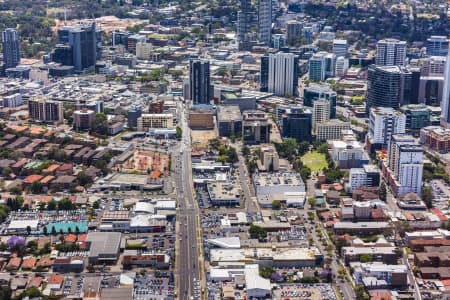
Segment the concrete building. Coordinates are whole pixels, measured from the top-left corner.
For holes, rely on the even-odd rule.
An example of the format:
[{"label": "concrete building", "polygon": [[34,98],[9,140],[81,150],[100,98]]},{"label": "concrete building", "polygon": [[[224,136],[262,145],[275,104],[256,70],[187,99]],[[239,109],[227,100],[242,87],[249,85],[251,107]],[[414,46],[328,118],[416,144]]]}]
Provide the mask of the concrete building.
[{"label": "concrete building", "polygon": [[73,118],[73,122],[75,130],[79,131],[82,130],[88,130],[92,128],[94,119],[95,117],[95,111],[91,110],[83,109],[82,110],[78,110],[74,111]]},{"label": "concrete building", "polygon": [[267,46],[271,46],[272,34],[271,36],[272,26],[272,0],[260,0],[258,6],[258,21],[259,41]]},{"label": "concrete building", "polygon": [[28,100],[28,106],[29,116],[31,120],[39,122],[52,123],[59,123],[64,120],[63,109],[63,103],[58,101],[49,100],[44,98],[34,98]]},{"label": "concrete building", "polygon": [[406,132],[413,133],[417,133],[420,129],[431,125],[431,110],[427,105],[423,104],[411,104],[400,107],[400,111],[405,115],[406,119],[405,128]]},{"label": "concrete building", "polygon": [[406,116],[402,113],[389,107],[373,107],[370,109],[369,122],[368,143],[371,152],[375,150],[386,149],[390,141],[392,135],[397,134],[401,134],[405,133],[406,123]]},{"label": "concrete building", "polygon": [[236,206],[240,205],[240,197],[241,191],[239,183],[236,181],[232,180],[230,181],[223,181],[207,182],[207,188],[208,194],[211,204],[215,206]]},{"label": "concrete building", "polygon": [[238,106],[219,106],[217,110],[217,125],[220,136],[228,137],[232,135],[236,137],[241,136],[242,132],[242,117],[241,112]]},{"label": "concrete building", "polygon": [[19,34],[16,29],[10,28],[6,28],[2,33],[2,38],[3,58],[3,62],[5,66],[5,69],[10,68],[14,68],[20,64],[21,57],[20,50],[20,43]]},{"label": "concrete building", "polygon": [[247,51],[251,50],[251,46],[255,44],[255,38],[251,31],[254,24],[254,17],[255,13],[253,10],[252,5],[250,0],[240,0],[240,10],[237,15],[237,33],[238,51]]},{"label": "concrete building", "polygon": [[86,241],[89,251],[88,258],[89,264],[111,264],[116,262],[119,256],[121,239],[121,232],[89,232]]},{"label": "concrete building", "polygon": [[410,193],[416,193],[420,196],[422,184],[423,162],[423,149],[416,139],[408,135],[393,135],[389,147],[387,168],[385,168],[385,175],[393,191],[397,195],[404,195]]},{"label": "concrete building", "polygon": [[138,59],[145,60],[152,60],[154,51],[153,50],[153,45],[150,43],[142,42],[138,42],[136,45],[136,56]]},{"label": "concrete building", "polygon": [[397,264],[386,264],[378,262],[365,263],[357,262],[353,262],[349,264],[353,271],[353,278],[356,284],[363,284],[366,288],[370,289],[381,288],[405,288],[408,284],[408,267],[403,264],[395,265]]},{"label": "concrete building", "polygon": [[425,58],[420,61],[421,63],[421,76],[430,77],[443,77],[445,72],[446,58],[445,56],[430,56],[432,57]]},{"label": "concrete building", "polygon": [[334,39],[333,42],[333,50],[332,48],[333,53],[337,58],[342,57],[347,57],[348,47],[348,45],[347,40],[343,39]]},{"label": "concrete building", "polygon": [[295,192],[300,193],[305,192],[305,185],[299,174],[295,173],[289,173],[285,172],[283,173],[261,173],[253,175],[253,181],[255,188],[257,198],[260,205],[264,207],[271,207],[273,200],[278,200],[283,199],[286,193],[290,193]]},{"label": "concrete building", "polygon": [[304,88],[303,103],[305,106],[312,107],[314,106],[314,102],[321,99],[327,99],[330,103],[330,119],[336,118],[336,109],[337,93],[331,89],[328,85],[324,85],[310,84],[309,86]]},{"label": "concrete building", "polygon": [[312,114],[311,110],[305,107],[299,106],[290,106],[285,109],[281,116],[280,125],[280,130],[282,138],[295,138],[298,142],[305,141],[312,141]]},{"label": "concrete building", "polygon": [[[376,247],[370,246],[372,247],[363,247],[357,246],[355,247],[343,247],[341,251],[343,257],[346,264],[350,264],[352,262],[359,262],[362,255],[371,255],[374,261],[378,262],[382,262],[386,264],[396,264],[399,257],[398,251],[397,247],[390,246]],[[372,223],[378,224],[380,222],[369,222],[369,224]],[[352,224],[358,224],[357,222]]]},{"label": "concrete building", "polygon": [[213,129],[214,127],[214,112],[210,109],[197,108],[195,109],[191,109],[189,112],[189,127],[192,129]]},{"label": "concrete building", "polygon": [[193,104],[209,104],[212,99],[210,84],[210,62],[206,60],[190,59],[189,78],[189,82],[190,94],[189,92],[190,99]]},{"label": "concrete building", "polygon": [[173,115],[171,114],[142,114],[137,120],[137,125],[138,131],[147,131],[151,128],[172,128],[174,127],[173,120]]},{"label": "concrete building", "polygon": [[420,79],[420,71],[412,71],[403,67],[395,66],[386,66],[370,65],[368,69],[367,97],[366,108],[366,112],[369,113],[371,107],[389,107],[397,109],[402,105],[413,103],[418,103]]},{"label": "concrete building", "polygon": [[261,58],[260,83],[260,90],[263,92],[273,93],[278,96],[286,96],[286,97],[298,95],[298,57],[291,53],[286,53],[278,52],[280,53],[266,55]]},{"label": "concrete building", "polygon": [[295,45],[298,41],[299,42],[302,35],[303,25],[301,22],[295,20],[291,20],[286,23],[286,36],[287,44],[291,46]]},{"label": "concrete building", "polygon": [[371,216],[372,208],[372,206],[370,202],[364,202],[354,201],[352,207],[353,205],[354,216],[356,220],[360,221],[365,220],[369,220]]},{"label": "concrete building", "polygon": [[341,169],[345,169],[358,168],[365,164],[369,163],[369,159],[366,153],[362,144],[357,141],[353,134],[347,134],[347,132],[343,131],[341,140],[336,140],[331,142],[331,156],[336,166],[340,167]]},{"label": "concrete building", "polygon": [[450,128],[450,51],[447,56],[447,59],[445,67],[443,92],[441,102],[442,115],[441,116],[441,126],[448,128]]},{"label": "concrete building", "polygon": [[386,66],[404,66],[406,58],[406,46],[407,46],[405,41],[401,41],[394,39],[384,39],[377,42],[376,63],[377,65]]},{"label": "concrete building", "polygon": [[322,123],[324,123],[330,120],[330,104],[328,100],[324,99],[320,99],[318,100],[313,103],[312,125],[313,130],[316,134],[317,124]]},{"label": "concrete building", "polygon": [[363,168],[351,168],[349,174],[349,188],[350,192],[364,186],[369,187],[378,187],[380,183],[380,171],[376,165],[363,165]]},{"label": "concrete building", "polygon": [[446,153],[450,151],[450,129],[447,129],[440,126],[429,126],[420,129],[420,143],[432,149],[441,153]]},{"label": "concrete building", "polygon": [[261,147],[259,161],[257,162],[258,168],[261,171],[275,172],[279,171],[279,157],[277,152],[274,146],[270,144],[269,145],[265,145]]},{"label": "concrete building", "polygon": [[23,104],[22,96],[20,93],[17,93],[3,97],[2,104],[3,108],[4,107],[12,108],[20,106]]},{"label": "concrete building", "polygon": [[142,113],[142,111],[141,107],[135,106],[133,106],[129,108],[127,112],[127,124],[129,129],[137,128],[138,124],[138,118],[141,117]]},{"label": "concrete building", "polygon": [[349,60],[346,58],[341,56],[336,58],[335,75],[337,77],[341,78],[345,76],[349,67]]},{"label": "concrete building", "polygon": [[326,54],[329,54],[325,52],[318,52],[313,55],[309,60],[309,71],[308,75],[310,80],[313,81],[324,81],[326,78]]},{"label": "concrete building", "polygon": [[316,140],[321,141],[326,141],[337,140],[342,136],[342,132],[351,130],[351,126],[350,122],[345,122],[337,119],[333,119],[322,123],[316,124],[316,128],[315,132],[316,136]]},{"label": "concrete building", "polygon": [[268,116],[265,112],[253,110],[255,111],[245,111],[243,115],[242,135],[244,143],[250,144],[270,143],[270,138],[271,124],[268,119]]},{"label": "concrete building", "polygon": [[431,36],[431,37],[427,39],[425,44],[427,57],[428,56],[444,56],[444,57],[448,55],[449,43],[449,39],[445,36]]}]

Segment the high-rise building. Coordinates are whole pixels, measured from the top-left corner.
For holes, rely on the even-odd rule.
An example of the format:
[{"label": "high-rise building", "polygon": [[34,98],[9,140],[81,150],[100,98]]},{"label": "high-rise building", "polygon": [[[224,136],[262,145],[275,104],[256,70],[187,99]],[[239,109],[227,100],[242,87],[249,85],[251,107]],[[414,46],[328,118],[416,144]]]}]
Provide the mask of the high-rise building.
[{"label": "high-rise building", "polygon": [[298,41],[299,42],[302,35],[303,28],[303,24],[300,22],[295,20],[291,20],[286,23],[286,36],[287,44],[291,46],[295,45]]},{"label": "high-rise building", "polygon": [[326,122],[330,120],[330,103],[328,100],[324,99],[319,99],[319,100],[313,102],[313,113],[312,117],[313,131],[316,132],[317,124]]},{"label": "high-rise building", "polygon": [[208,60],[191,59],[190,62],[190,83],[189,81],[190,91],[189,95],[191,101],[194,105],[199,104],[209,104],[212,99],[210,85],[210,64]]},{"label": "high-rise building", "polygon": [[48,100],[48,99],[35,98],[28,100],[29,118],[33,121],[43,122],[50,123],[58,123],[62,122],[64,118],[63,111],[63,103],[59,101]]},{"label": "high-rise building", "polygon": [[246,144],[251,144],[270,143],[270,138],[271,124],[268,116],[265,112],[256,110],[248,110],[243,113],[242,132],[243,142]]},{"label": "high-rise building", "polygon": [[238,47],[239,51],[250,50],[254,42],[253,33],[252,35],[251,29],[253,25],[254,14],[251,3],[251,0],[241,0],[241,9],[238,13],[237,18],[237,35]]},{"label": "high-rise building", "polygon": [[[391,107],[397,109],[400,105],[412,103],[416,103],[418,96],[418,88],[420,84],[420,75],[416,76],[416,72],[412,72],[403,67],[393,66],[385,66],[371,65],[368,69],[367,99],[366,106],[366,110],[368,113],[371,107]],[[415,79],[419,79],[417,83]]]},{"label": "high-rise building", "polygon": [[377,42],[376,65],[387,66],[404,66],[406,58],[406,41],[401,41],[394,39],[384,39]]},{"label": "high-rise building", "polygon": [[308,109],[301,106],[291,106],[285,110],[281,117],[281,134],[283,138],[295,138],[298,142],[305,141],[311,141],[312,139],[311,130],[312,132],[312,112]]},{"label": "high-rise building", "polygon": [[[95,22],[85,22],[87,23],[82,23],[72,26],[65,26],[58,30],[58,38],[59,44],[64,46],[58,46],[51,54],[53,60],[68,66],[69,63],[74,66],[76,72],[81,72],[86,69],[94,67],[98,56],[98,44],[99,40],[98,37],[99,31],[96,29]],[[70,60],[68,53],[72,53],[72,59]]]},{"label": "high-rise building", "polygon": [[259,32],[259,40],[267,46],[271,46],[272,15],[272,0],[259,0],[258,14]]},{"label": "high-rise building", "polygon": [[445,67],[444,76],[444,83],[441,104],[442,113],[441,118],[441,125],[447,128],[450,128],[450,51],[448,55],[447,54],[447,59]]},{"label": "high-rise building", "polygon": [[147,43],[139,42],[136,45],[136,56],[138,59],[147,60],[151,60],[151,59],[153,52],[153,46],[151,43]]},{"label": "high-rise building", "polygon": [[419,132],[421,128],[423,128],[431,125],[431,110],[427,105],[423,104],[411,104],[400,107],[400,111],[406,116],[406,131],[414,133],[415,132]]},{"label": "high-rise building", "polygon": [[92,128],[94,119],[95,117],[95,111],[86,109],[81,109],[83,110],[78,110],[74,111],[73,118],[73,122],[75,130],[87,130]]},{"label": "high-rise building", "polygon": [[374,187],[378,187],[380,183],[380,173],[379,168],[375,165],[363,165],[362,168],[354,168],[350,169],[349,176],[349,186],[350,192],[354,190],[358,189],[363,186]]},{"label": "high-rise building", "polygon": [[427,105],[437,107],[441,106],[441,101],[443,98],[444,76],[438,77],[432,77],[424,76],[420,78],[419,93],[419,103],[424,103]]},{"label": "high-rise building", "polygon": [[296,96],[298,93],[297,89],[298,85],[298,57],[291,53],[283,53],[265,55],[261,59],[261,67],[260,90],[264,92],[268,92],[276,94],[278,96]]},{"label": "high-rise building", "polygon": [[369,123],[368,142],[370,146],[370,151],[384,149],[388,147],[392,135],[397,134],[401,134],[405,133],[406,123],[406,116],[402,113],[392,108],[386,107],[374,107],[370,108]]},{"label": "high-rise building", "polygon": [[350,122],[345,122],[338,119],[333,119],[328,121],[316,124],[315,133],[317,141],[324,141],[337,140],[341,137],[343,132],[351,129],[351,125]]},{"label": "high-rise building", "polygon": [[432,36],[426,40],[426,52],[427,56],[447,56],[448,52],[449,44],[449,40],[447,37],[443,36]]},{"label": "high-rise building", "polygon": [[22,95],[19,93],[14,93],[16,94],[9,95],[4,97],[2,101],[2,106],[5,107],[11,107],[11,108],[20,106],[23,102],[22,99]]},{"label": "high-rise building", "polygon": [[337,58],[342,57],[347,57],[348,47],[348,45],[347,40],[341,39],[334,39],[333,42],[333,53]]},{"label": "high-rise building", "polygon": [[303,102],[304,106],[312,107],[314,106],[314,102],[320,99],[326,99],[330,104],[330,119],[336,118],[336,106],[337,96],[336,92],[332,90],[329,86],[323,86],[312,84],[304,89]]},{"label": "high-rise building", "polygon": [[393,135],[391,139],[388,155],[387,174],[388,172],[388,181],[395,195],[404,195],[408,193],[413,193],[420,194],[421,192],[423,168],[423,149],[416,139],[409,135]]},{"label": "high-rise building", "polygon": [[15,29],[11,28],[6,28],[2,33],[3,58],[3,63],[4,61],[5,68],[13,68],[20,64],[20,45],[19,34]]},{"label": "high-rise building", "polygon": [[142,112],[142,111],[141,107],[137,106],[132,106],[134,107],[130,107],[127,112],[127,121],[128,127],[129,129],[136,128],[137,128],[137,121],[140,116],[141,118]]},{"label": "high-rise building", "polygon": [[340,77],[344,77],[349,67],[349,61],[347,58],[340,56],[341,57],[337,57],[336,61],[335,72],[335,76]]},{"label": "high-rise building", "polygon": [[446,57],[440,56],[434,56],[426,58],[425,58],[421,60],[421,76],[439,77],[444,76],[445,67],[446,61]]},{"label": "high-rise building", "polygon": [[284,47],[286,43],[286,39],[284,34],[273,34],[272,37],[272,47],[276,49],[280,49]]},{"label": "high-rise building", "polygon": [[325,52],[318,52],[313,55],[309,60],[309,79],[312,81],[324,81],[326,77],[326,59],[325,55],[328,54]]},{"label": "high-rise building", "polygon": [[325,76],[326,78],[333,77],[335,76],[336,60],[336,55],[332,53],[327,53],[325,56]]}]

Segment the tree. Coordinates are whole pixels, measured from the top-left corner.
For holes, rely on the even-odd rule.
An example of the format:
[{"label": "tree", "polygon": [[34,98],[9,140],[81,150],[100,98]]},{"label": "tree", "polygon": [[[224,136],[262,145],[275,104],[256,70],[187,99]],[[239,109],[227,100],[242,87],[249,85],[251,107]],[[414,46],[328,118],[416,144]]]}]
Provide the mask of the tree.
[{"label": "tree", "polygon": [[263,240],[264,239],[267,237],[267,231],[261,227],[253,224],[251,224],[249,230],[250,237],[253,239]]},{"label": "tree", "polygon": [[431,187],[427,186],[422,188],[422,199],[428,208],[432,208],[433,206],[432,199],[433,201],[433,190]]},{"label": "tree", "polygon": [[5,178],[6,177],[8,176],[12,173],[12,169],[9,167],[5,167],[4,169],[3,167],[2,174]]},{"label": "tree", "polygon": [[80,232],[80,230],[78,226],[76,226],[75,229],[75,233],[78,235]]},{"label": "tree", "polygon": [[58,204],[58,210],[71,210],[75,209],[75,205],[71,202],[71,200],[67,198],[63,198]]},{"label": "tree", "polygon": [[93,208],[94,209],[99,209],[100,205],[100,203],[98,200],[94,202],[92,206]]},{"label": "tree", "polygon": [[244,145],[242,148],[242,154],[244,157],[248,157],[251,154],[250,149],[247,145]]},{"label": "tree", "polygon": [[39,194],[40,193],[42,189],[42,184],[38,181],[36,181],[32,183],[31,188],[32,193],[37,194]]},{"label": "tree", "polygon": [[57,233],[55,226],[52,226],[51,233],[52,235],[56,235]]},{"label": "tree", "polygon": [[307,141],[303,141],[298,144],[298,153],[301,157],[302,156],[308,152],[310,147],[310,143],[306,142]]},{"label": "tree", "polygon": [[56,210],[57,206],[57,202],[53,199],[52,200],[48,202],[47,206],[47,210],[51,211]]},{"label": "tree", "polygon": [[385,201],[386,201],[387,197],[387,191],[386,184],[383,182],[382,182],[379,189],[379,196],[380,200]]},{"label": "tree", "polygon": [[279,200],[273,200],[272,203],[272,209],[277,210],[279,210],[281,207],[281,201]]},{"label": "tree", "polygon": [[282,143],[276,143],[275,146],[280,157],[286,158],[287,159],[291,162],[294,160],[298,150],[298,146],[297,141],[293,138],[287,138],[289,139],[285,139]]},{"label": "tree", "polygon": [[182,137],[182,130],[178,125],[176,128],[176,138],[178,139]]},{"label": "tree", "polygon": [[359,284],[355,287],[356,300],[369,300],[370,298],[370,297],[366,292],[363,285]]},{"label": "tree", "polygon": [[327,183],[334,183],[341,179],[344,175],[343,172],[341,172],[339,168],[335,168],[333,169],[329,169],[325,172],[326,182]]},{"label": "tree", "polygon": [[77,174],[77,178],[79,185],[84,186],[89,183],[90,183],[90,178],[86,175],[85,171],[82,171]]},{"label": "tree", "polygon": [[31,228],[29,225],[26,227],[27,235],[29,235],[31,234]]},{"label": "tree", "polygon": [[311,208],[315,206],[316,204],[316,199],[312,197],[313,198],[309,198],[308,200],[308,204],[309,204]]},{"label": "tree", "polygon": [[48,234],[48,230],[46,226],[44,226],[43,230],[43,234],[46,235]]},{"label": "tree", "polygon": [[373,260],[373,259],[372,255],[368,254],[362,254],[360,257],[360,261],[361,263],[365,263],[372,262]]},{"label": "tree", "polygon": [[107,119],[106,115],[103,113],[97,113],[94,118],[93,123],[93,131],[98,134],[103,135],[107,135],[108,126]]}]

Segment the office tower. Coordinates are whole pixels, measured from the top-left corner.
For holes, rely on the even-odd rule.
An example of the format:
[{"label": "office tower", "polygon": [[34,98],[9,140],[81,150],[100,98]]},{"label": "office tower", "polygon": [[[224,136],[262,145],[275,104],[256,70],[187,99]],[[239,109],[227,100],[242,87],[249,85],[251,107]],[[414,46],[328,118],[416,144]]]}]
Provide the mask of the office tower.
[{"label": "office tower", "polygon": [[286,36],[287,44],[291,46],[295,45],[300,42],[302,35],[303,28],[303,24],[295,20],[291,20],[286,23]]},{"label": "office tower", "polygon": [[331,53],[327,53],[326,55],[325,53],[325,76],[326,78],[330,77],[334,77],[335,75],[336,58],[335,54]]},{"label": "office tower", "polygon": [[330,103],[328,100],[324,99],[319,99],[319,100],[313,102],[313,115],[312,117],[313,131],[316,132],[317,124],[326,122],[330,120]]},{"label": "office tower", "polygon": [[405,65],[406,53],[406,41],[401,41],[394,39],[384,39],[377,42],[376,65],[387,66],[401,66]]},{"label": "office tower", "polygon": [[426,105],[438,107],[441,105],[441,100],[443,96],[443,92],[444,80],[443,76],[437,77],[431,77],[425,76],[420,78],[419,95],[419,100],[418,98],[419,103],[425,103]]},{"label": "office tower", "polygon": [[271,40],[272,18],[272,0],[259,0],[258,14],[259,32],[259,40],[267,46],[271,46]]},{"label": "office tower", "polygon": [[62,122],[64,118],[63,113],[63,103],[58,101],[49,100],[45,99],[35,98],[33,99],[28,99],[29,118],[34,121],[44,122],[49,123],[58,123]]},{"label": "office tower", "polygon": [[270,138],[271,124],[268,116],[265,112],[256,110],[248,110],[243,113],[242,132],[243,142],[246,144],[253,144],[268,143],[270,142]]},{"label": "office tower", "polygon": [[8,96],[5,96],[2,101],[2,106],[5,107],[9,107],[11,108],[21,106],[23,103],[22,99],[22,95],[20,93],[16,93]]},{"label": "office tower", "polygon": [[441,116],[441,125],[447,128],[450,128],[450,51],[448,55],[447,54],[447,59],[445,67],[444,76],[444,83],[441,104],[442,113]]},{"label": "office tower", "polygon": [[2,33],[3,58],[3,63],[4,61],[5,68],[13,68],[20,64],[20,45],[19,34],[15,29],[11,28],[6,28]]},{"label": "office tower", "polygon": [[153,53],[153,46],[151,43],[147,43],[139,42],[136,45],[136,58],[144,60],[151,60]]},{"label": "office tower", "polygon": [[340,56],[341,57],[337,57],[336,61],[335,72],[335,76],[340,77],[344,77],[349,67],[349,62],[347,58]]},{"label": "office tower", "polygon": [[199,104],[209,104],[211,99],[212,99],[210,89],[210,66],[209,61],[205,60],[193,59],[190,62],[190,75],[189,79],[190,93],[190,100],[194,105]]},{"label": "office tower", "polygon": [[426,40],[426,52],[427,56],[447,56],[448,52],[449,44],[449,40],[447,37],[443,36],[432,36]]},{"label": "office tower", "polygon": [[254,40],[252,35],[251,30],[253,23],[253,17],[254,13],[251,4],[251,0],[241,0],[241,9],[238,13],[237,18],[237,33],[238,47],[239,51],[250,50]]},{"label": "office tower", "polygon": [[284,34],[273,34],[272,37],[272,47],[276,49],[280,49],[284,47],[286,43],[286,39]]},{"label": "office tower", "polygon": [[298,85],[298,57],[291,53],[279,53],[275,54],[264,55],[261,59],[261,67],[260,90],[264,92],[274,93],[278,96],[283,96],[287,97],[292,96],[296,96],[298,93],[297,89]]},{"label": "office tower", "polygon": [[295,138],[298,142],[305,141],[312,141],[311,129],[312,131],[312,112],[308,109],[301,106],[291,106],[286,108],[281,116],[281,134],[283,138]]},{"label": "office tower", "polygon": [[[85,22],[87,23],[82,23],[72,26],[66,26],[58,30],[58,34],[59,44],[52,53],[52,59],[65,65],[73,65],[76,72],[81,72],[86,69],[94,67],[97,59],[98,33],[94,22]],[[71,61],[68,55],[71,51],[72,57]]]},{"label": "office tower", "polygon": [[446,57],[440,56],[434,56],[422,59],[421,60],[421,76],[438,77],[443,77],[445,71]]},{"label": "office tower", "polygon": [[427,105],[423,104],[411,104],[400,107],[400,111],[406,116],[406,132],[418,132],[421,128],[426,127],[431,125],[431,110]]},{"label": "office tower", "polygon": [[332,52],[334,53],[337,58],[342,57],[347,57],[348,45],[347,40],[339,39],[334,39],[333,42],[333,48]]},{"label": "office tower", "polygon": [[309,79],[312,81],[324,81],[326,77],[326,59],[325,55],[328,54],[325,52],[319,52],[315,54],[309,59]]},{"label": "office tower", "polygon": [[137,121],[140,116],[141,118],[142,112],[142,111],[141,107],[137,106],[133,106],[129,108],[127,112],[127,124],[129,129],[136,128],[137,128]]},{"label": "office tower", "polygon": [[416,139],[409,135],[393,135],[390,143],[388,155],[388,178],[395,195],[404,195],[408,193],[413,193],[420,194],[421,192],[423,167],[423,151],[421,146]]},{"label": "office tower", "polygon": [[336,106],[337,96],[336,92],[332,90],[329,86],[322,86],[313,84],[304,89],[303,102],[304,106],[313,107],[315,101],[322,99],[326,99],[330,104],[330,119],[336,118]]},{"label": "office tower", "polygon": [[366,112],[369,112],[371,107],[391,107],[396,109],[401,105],[413,103],[418,96],[418,89],[419,83],[415,82],[417,76],[405,68],[396,66],[383,66],[371,65],[368,69],[367,99],[366,104]]},{"label": "office tower", "polygon": [[369,122],[369,133],[368,131],[367,141],[370,147],[370,151],[373,152],[376,150],[385,149],[388,147],[392,135],[397,134],[401,134],[405,133],[406,123],[406,116],[402,113],[391,108],[387,107],[373,107],[370,109]]},{"label": "office tower", "polygon": [[115,30],[112,34],[112,46],[122,45],[126,47],[127,49],[128,45],[128,37],[132,35],[129,31],[123,31],[125,32]]}]

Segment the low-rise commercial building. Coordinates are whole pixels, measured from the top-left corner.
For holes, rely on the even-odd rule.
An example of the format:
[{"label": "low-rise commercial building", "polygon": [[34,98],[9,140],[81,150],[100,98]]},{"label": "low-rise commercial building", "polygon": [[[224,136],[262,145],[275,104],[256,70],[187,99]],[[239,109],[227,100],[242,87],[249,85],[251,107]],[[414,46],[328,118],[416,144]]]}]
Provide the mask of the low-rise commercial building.
[{"label": "low-rise commercial building", "polygon": [[173,115],[171,114],[142,114],[141,116],[137,118],[137,125],[138,131],[147,131],[151,128],[173,128],[174,126],[173,119]]}]

